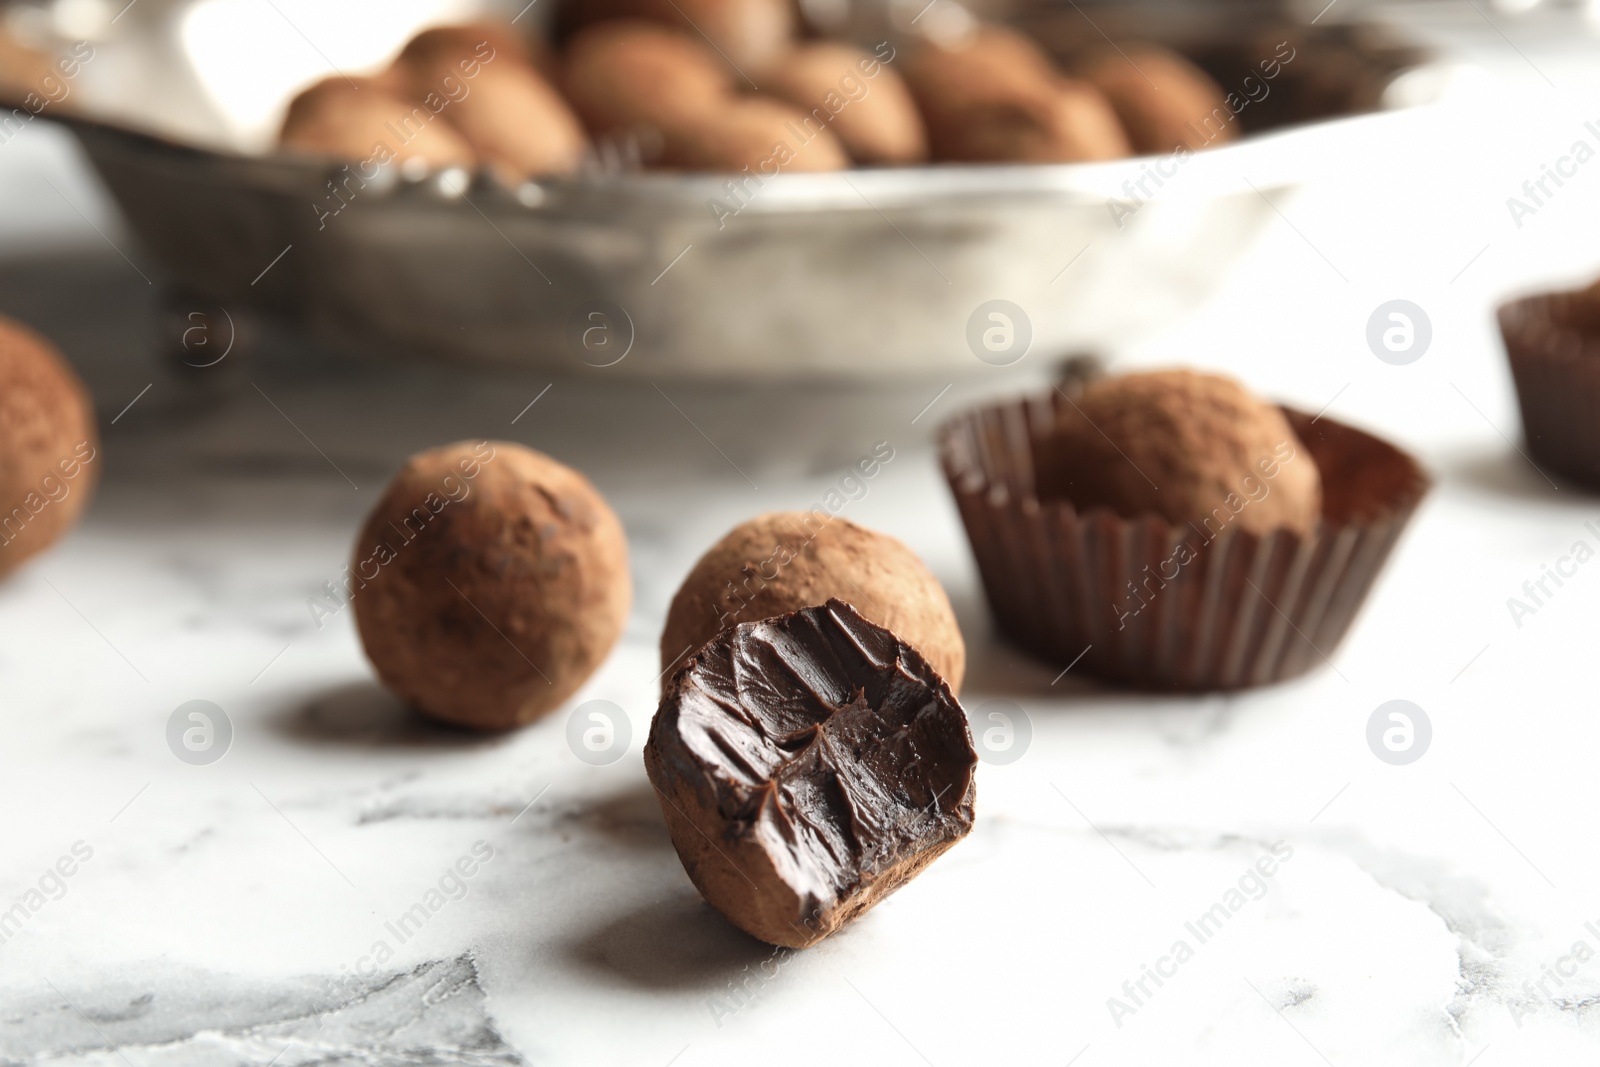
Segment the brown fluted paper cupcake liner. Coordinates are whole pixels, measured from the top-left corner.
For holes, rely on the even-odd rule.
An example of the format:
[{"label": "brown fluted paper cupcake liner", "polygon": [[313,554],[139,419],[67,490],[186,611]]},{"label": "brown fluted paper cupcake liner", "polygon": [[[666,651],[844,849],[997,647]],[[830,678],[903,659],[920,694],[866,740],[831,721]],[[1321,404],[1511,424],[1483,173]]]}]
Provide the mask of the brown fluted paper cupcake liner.
[{"label": "brown fluted paper cupcake liner", "polygon": [[1300,675],[1332,656],[1430,483],[1414,459],[1371,435],[1327,419],[1283,409],[1322,474],[1324,515],[1309,535],[1280,529],[1262,537],[1234,526],[1175,526],[1154,515],[1128,520],[1101,506],[1080,513],[1067,501],[1038,499],[1034,488],[1033,444],[1055,424],[1057,398],[1053,395],[963,413],[940,428],[941,461],[964,522],[992,612],[1006,638],[1041,659],[1147,689],[1228,690],[1273,683]]},{"label": "brown fluted paper cupcake liner", "polygon": [[1600,488],[1600,371],[1600,322],[1583,323],[1597,314],[1579,293],[1547,293],[1512,301],[1499,308],[1498,318],[1518,395],[1528,453],[1535,462],[1592,488]]}]

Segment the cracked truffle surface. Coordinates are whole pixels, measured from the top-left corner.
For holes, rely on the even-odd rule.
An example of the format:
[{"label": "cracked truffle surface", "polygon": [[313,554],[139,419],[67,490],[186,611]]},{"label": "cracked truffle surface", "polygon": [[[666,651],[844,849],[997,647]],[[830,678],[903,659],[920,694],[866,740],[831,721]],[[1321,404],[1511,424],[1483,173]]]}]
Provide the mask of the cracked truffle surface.
[{"label": "cracked truffle surface", "polygon": [[867,619],[894,632],[917,649],[958,693],[965,670],[965,644],[946,593],[920,559],[899,540],[816,509],[810,512],[777,512],[761,515],[734,528],[700,558],[673,598],[659,646],[664,679],[719,631],[740,622],[752,622],[823,603],[835,597],[853,604]]},{"label": "cracked truffle surface", "polygon": [[1151,513],[1177,525],[1222,521],[1263,536],[1281,527],[1307,534],[1320,518],[1322,499],[1320,471],[1280,408],[1255,396],[1234,380],[1222,376],[1175,370],[1110,377],[1090,382],[1074,402],[1060,402],[1054,429],[1034,443],[1036,487],[1040,499],[1068,499],[1079,512],[1101,505],[1130,520]]},{"label": "cracked truffle surface", "polygon": [[542,454],[511,442],[460,442],[412,456],[370,515],[357,543],[350,570],[356,619],[366,653],[386,687],[434,718],[481,729],[504,729],[526,724],[555,710],[583,684],[613,648],[629,613],[631,590],[625,535],[615,514],[585,476]]},{"label": "cracked truffle surface", "polygon": [[744,931],[772,944],[803,947],[827,936],[901,887],[973,827],[975,756],[967,719],[949,687],[916,650],[837,599],[778,617],[734,626],[700,649],[671,681],[651,728],[644,761],[684,867],[704,898]]}]

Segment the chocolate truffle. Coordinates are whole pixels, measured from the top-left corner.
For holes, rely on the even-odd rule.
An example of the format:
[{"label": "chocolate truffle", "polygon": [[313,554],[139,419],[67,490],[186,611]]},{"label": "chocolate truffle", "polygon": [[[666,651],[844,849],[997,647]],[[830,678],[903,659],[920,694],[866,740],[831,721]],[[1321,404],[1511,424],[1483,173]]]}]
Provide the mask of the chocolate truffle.
[{"label": "chocolate truffle", "polygon": [[646,21],[708,43],[724,58],[724,63],[760,80],[759,74],[788,47],[796,31],[796,10],[791,0],[569,0],[560,8],[558,23],[564,31],[624,20]]},{"label": "chocolate truffle", "polygon": [[1036,489],[1041,499],[1068,499],[1079,512],[1101,505],[1128,519],[1152,513],[1174,524],[1201,523],[1221,511],[1236,526],[1263,535],[1281,527],[1307,534],[1321,515],[1321,478],[1316,464],[1280,409],[1256,397],[1230,378],[1178,370],[1106,377],[1089,383],[1076,399],[1062,404],[1053,430],[1035,444]]},{"label": "chocolate truffle", "polygon": [[1129,143],[1109,103],[1093,86],[1063,78],[1040,49],[1020,33],[988,25],[957,45],[925,45],[905,63],[905,79],[925,120],[933,159],[954,162],[1070,162],[1118,158],[1131,154]]},{"label": "chocolate truffle", "polygon": [[631,588],[624,531],[612,510],[583,475],[533,450],[508,442],[460,442],[412,456],[385,492],[360,533],[349,578],[358,628],[367,655],[385,686],[432,717],[483,730],[521,726],[551,712],[576,691],[606,657],[622,631],[630,606]]},{"label": "chocolate truffle", "polygon": [[387,80],[403,89],[404,94],[442,117],[463,136],[481,158],[509,181],[574,171],[582,161],[587,144],[583,129],[564,99],[526,59],[526,49],[507,45],[503,31],[498,49],[487,33],[474,41],[469,27],[426,32],[412,41],[396,61]]},{"label": "chocolate truffle", "polygon": [[813,121],[830,127],[855,161],[864,164],[913,164],[927,158],[927,140],[924,125],[909,91],[898,72],[875,56],[853,46],[831,42],[811,42],[785,54],[761,80],[763,89],[801,109]]},{"label": "chocolate truffle", "polygon": [[849,166],[849,155],[832,129],[807,120],[806,114],[784,102],[767,96],[752,95],[732,98],[718,108],[662,127],[663,151],[660,162],[663,167],[695,171],[736,172],[748,167],[752,172],[764,175],[786,172],[836,171]]},{"label": "chocolate truffle", "polygon": [[98,474],[97,432],[92,404],[82,384],[57,350],[45,338],[16,322],[0,317],[0,577],[10,573],[28,558],[46,549],[74,524],[89,502]]},{"label": "chocolate truffle", "polygon": [[[1377,438],[1325,417],[1287,409],[1283,413],[1299,439],[1293,459],[1255,467],[1203,518],[1172,521],[1138,505],[1120,514],[1101,505],[1085,511],[1074,497],[1041,500],[1034,491],[1041,439],[1051,436],[1073,393],[1062,388],[958,414],[939,429],[939,454],[1000,634],[1059,673],[1066,666],[1148,691],[1228,691],[1281,682],[1327,663],[1359,612],[1430,484],[1417,460]],[[1251,514],[1282,491],[1275,484],[1301,465],[1315,467],[1322,500],[1320,517],[1304,535],[1280,526],[1267,537],[1242,527]],[[1150,418],[1147,427],[1196,417],[1201,397]],[[1129,463],[1108,447],[1095,463]],[[1181,446],[1181,432],[1167,431],[1173,448]],[[1206,438],[1195,447],[1216,447]]]},{"label": "chocolate truffle", "polygon": [[1237,124],[1220,88],[1209,76],[1177,53],[1155,45],[1131,43],[1121,48],[1098,50],[1073,68],[1083,79],[1100,90],[1111,103],[1135,150],[1141,153],[1170,153],[1182,148],[1196,150],[1233,140],[1237,135]]},{"label": "chocolate truffle", "polygon": [[808,512],[767,513],[737,526],[701,557],[676,593],[669,610],[660,646],[664,681],[696,650],[719,632],[739,622],[756,621],[839,598],[852,603],[873,623],[887,627],[916,648],[958,693],[965,669],[965,645],[944,589],[915,554],[897,539],[833,516],[820,507]]},{"label": "chocolate truffle", "polygon": [[472,148],[453,127],[422,104],[405,99],[374,78],[355,82],[336,76],[317,83],[296,96],[288,108],[280,134],[280,147],[293,151],[375,164],[416,159],[434,168],[475,166],[477,158]]},{"label": "chocolate truffle", "polygon": [[523,36],[514,25],[494,18],[481,21],[432,27],[420,32],[407,43],[397,62],[421,60],[430,62],[442,55],[459,59],[469,54],[481,59],[511,58],[541,69],[549,51],[542,41],[535,41]]},{"label": "chocolate truffle", "polygon": [[29,93],[39,95],[39,88],[55,73],[49,56],[26,45],[9,35],[5,24],[0,21],[0,92],[14,103],[26,103]]},{"label": "chocolate truffle", "polygon": [[671,681],[651,726],[644,763],[686,872],[707,901],[741,929],[770,944],[803,948],[829,935],[898,889],[970,831],[973,821],[976,758],[965,714],[945,682],[916,650],[837,599],[820,606],[727,629],[700,650]]},{"label": "chocolate truffle", "polygon": [[583,122],[595,136],[631,132],[640,127],[658,127],[714,111],[731,101],[734,91],[731,69],[702,41],[644,21],[618,21],[596,25],[574,36],[567,46],[561,86]]}]

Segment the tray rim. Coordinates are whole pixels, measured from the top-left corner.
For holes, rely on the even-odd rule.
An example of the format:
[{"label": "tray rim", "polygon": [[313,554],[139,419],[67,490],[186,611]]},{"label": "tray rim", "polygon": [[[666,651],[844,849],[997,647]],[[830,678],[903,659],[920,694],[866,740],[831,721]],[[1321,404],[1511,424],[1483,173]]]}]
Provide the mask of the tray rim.
[{"label": "tray rim", "polygon": [[[948,207],[963,202],[982,201],[987,209],[1046,199],[1066,206],[1101,205],[1118,197],[1122,183],[1139,177],[1174,154],[1132,156],[1108,161],[1053,164],[934,164],[911,167],[857,168],[818,173],[781,173],[768,177],[738,212],[767,216]],[[740,175],[718,172],[649,171],[532,179],[513,189],[502,184],[484,170],[446,169],[405,177],[391,166],[353,206],[365,212],[390,203],[414,210],[431,203],[452,211],[460,199],[507,214],[546,217],[602,215],[608,212],[706,211],[712,199],[730,203],[727,183]],[[45,111],[41,116],[67,128],[93,153],[101,146],[175,164],[211,168],[255,189],[300,195],[319,189],[350,166],[349,160],[289,153],[261,155],[184,143],[167,136],[84,115]],[[1162,191],[1159,201],[1207,200],[1243,188],[1237,179],[1242,167],[1269,161],[1283,147],[1331,128],[1389,122],[1418,109],[1406,108],[1359,113],[1264,131],[1235,142],[1190,154],[1182,163],[1186,180]],[[1297,176],[1268,173],[1256,185],[1275,191],[1300,183]]]}]

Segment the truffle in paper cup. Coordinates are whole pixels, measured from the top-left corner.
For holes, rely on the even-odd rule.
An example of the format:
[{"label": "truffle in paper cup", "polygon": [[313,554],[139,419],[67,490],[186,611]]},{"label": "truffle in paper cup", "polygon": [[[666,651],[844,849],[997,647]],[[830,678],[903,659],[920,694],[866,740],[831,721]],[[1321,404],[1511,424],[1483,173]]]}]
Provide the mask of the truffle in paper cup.
[{"label": "truffle in paper cup", "polygon": [[1135,687],[1184,691],[1231,690],[1283,681],[1308,671],[1334,653],[1428,486],[1428,479],[1415,460],[1382,440],[1324,417],[1282,409],[1322,478],[1322,516],[1307,534],[1283,528],[1259,536],[1235,523],[1206,522],[1178,525],[1152,515],[1128,519],[1103,506],[1080,512],[1067,499],[1040,500],[1034,482],[1034,447],[1055,426],[1061,393],[966,412],[945,424],[938,433],[942,465],[963,519],[992,611],[1005,638],[1043,660],[1064,666],[1081,658],[1078,669]]},{"label": "truffle in paper cup", "polygon": [[1534,461],[1591,488],[1600,489],[1600,377],[1600,291],[1593,287],[1587,290],[1539,294],[1510,302],[1499,308],[1498,318],[1518,395],[1528,452]]}]

